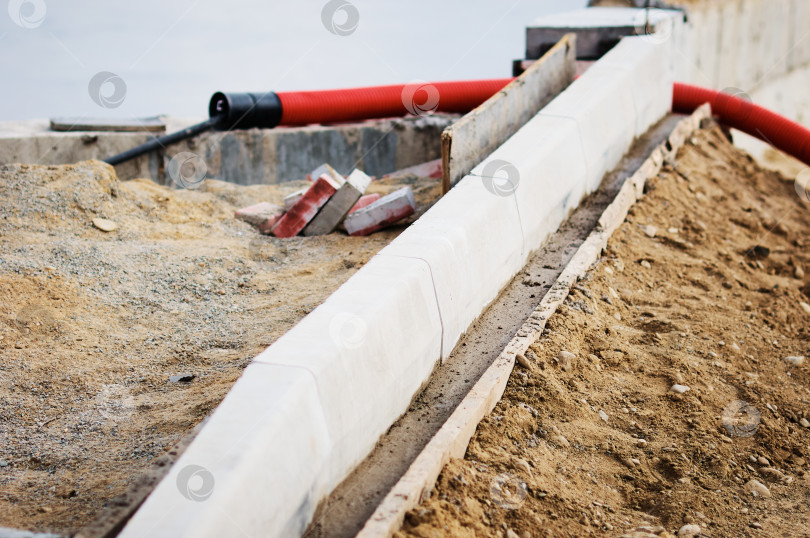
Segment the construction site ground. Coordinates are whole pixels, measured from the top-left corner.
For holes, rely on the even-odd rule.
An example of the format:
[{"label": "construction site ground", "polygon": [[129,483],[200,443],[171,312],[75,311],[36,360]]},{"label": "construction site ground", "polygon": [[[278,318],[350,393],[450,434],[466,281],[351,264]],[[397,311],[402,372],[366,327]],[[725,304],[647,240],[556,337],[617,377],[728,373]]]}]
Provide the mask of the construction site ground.
[{"label": "construction site ground", "polygon": [[718,127],[699,131],[647,186],[646,193],[614,235],[600,262],[580,281],[527,354],[529,368],[516,365],[500,403],[479,425],[464,458],[449,462],[429,498],[407,515],[398,536],[438,537],[631,536],[810,536],[810,363],[807,359],[810,315],[810,198],[793,180],[803,167],[769,155],[785,174],[765,169],[732,145]]},{"label": "construction site ground", "polygon": [[[307,185],[304,181],[245,187],[208,179],[196,190],[174,190],[146,180],[118,181],[111,167],[94,160],[67,166],[0,166],[0,428],[0,527],[73,533],[95,518],[98,513],[149,469],[152,461],[181,440],[214,409],[251,360],[319,304],[436,200],[440,192],[439,180],[408,175],[374,182],[368,191],[384,194],[408,184],[413,188],[419,210],[411,219],[368,237],[350,237],[344,234],[282,240],[258,234],[251,226],[233,218],[234,210],[263,200],[280,204],[284,196]],[[99,217],[116,224],[116,230],[106,233],[92,224]]]}]

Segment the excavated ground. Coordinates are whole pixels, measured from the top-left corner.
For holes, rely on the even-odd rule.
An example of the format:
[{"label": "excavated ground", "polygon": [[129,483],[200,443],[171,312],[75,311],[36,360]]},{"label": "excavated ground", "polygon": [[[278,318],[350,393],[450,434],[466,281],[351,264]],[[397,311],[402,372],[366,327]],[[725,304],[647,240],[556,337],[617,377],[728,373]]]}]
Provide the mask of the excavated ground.
[{"label": "excavated ground", "polygon": [[[252,227],[233,218],[234,209],[261,201],[280,202],[285,195],[302,187],[302,180],[271,186],[242,187],[218,181],[205,181],[198,190],[172,190],[147,180],[119,181],[110,166],[91,161],[69,166],[0,166],[0,439],[0,526],[71,533],[85,525],[149,469],[152,461],[178,442],[216,407],[250,360],[319,304],[408,224],[359,239],[337,233],[320,237],[283,240],[259,235]],[[440,195],[439,181],[411,176],[375,181],[368,192],[386,193],[407,183],[413,187],[421,213]],[[96,216],[113,220],[119,228],[108,234],[92,226]],[[171,382],[175,375],[194,376],[189,382]]]},{"label": "excavated ground", "polygon": [[409,513],[397,536],[633,536],[637,537],[672,536],[810,536],[810,362],[797,358],[809,354],[810,282],[805,272],[810,263],[810,197],[789,177],[759,167],[748,155],[733,147],[717,127],[699,132],[647,187],[647,192],[612,238],[599,264],[580,282],[528,353],[531,368],[515,367],[501,402],[479,426],[464,458],[447,464],[430,498]]}]

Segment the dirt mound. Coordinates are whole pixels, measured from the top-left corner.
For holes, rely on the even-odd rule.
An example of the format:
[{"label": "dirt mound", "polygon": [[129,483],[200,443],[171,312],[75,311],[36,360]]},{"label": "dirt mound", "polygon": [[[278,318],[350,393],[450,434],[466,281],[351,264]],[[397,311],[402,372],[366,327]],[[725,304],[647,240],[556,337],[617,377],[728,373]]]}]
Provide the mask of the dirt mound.
[{"label": "dirt mound", "polygon": [[[304,181],[244,187],[208,179],[196,190],[173,190],[146,180],[118,181],[112,168],[98,161],[66,166],[0,166],[0,454],[0,527],[73,532],[90,521],[109,500],[127,490],[132,481],[149,467],[151,461],[181,439],[217,405],[250,360],[314,308],[403,229],[403,225],[362,239],[339,234],[284,240],[258,235],[252,227],[233,218],[234,209],[262,201],[280,203],[285,195],[306,185]],[[402,180],[413,184],[423,210],[439,192],[438,180],[406,178],[376,182],[372,189],[384,193],[398,188]],[[115,222],[116,231],[104,232],[93,225],[97,217]],[[169,377],[182,374],[194,375],[190,383],[171,383]]]},{"label": "dirt mound", "polygon": [[680,152],[678,159],[648,183],[647,193],[613,237],[602,260],[575,289],[528,353],[532,369],[515,368],[502,401],[479,427],[464,458],[446,466],[430,499],[408,514],[399,536],[667,536],[700,531],[704,536],[808,536],[810,517],[806,510],[810,491],[810,362],[798,358],[810,354],[809,311],[805,270],[810,267],[810,207],[797,196],[793,181],[758,167],[747,155],[733,148],[717,128],[698,133]]}]

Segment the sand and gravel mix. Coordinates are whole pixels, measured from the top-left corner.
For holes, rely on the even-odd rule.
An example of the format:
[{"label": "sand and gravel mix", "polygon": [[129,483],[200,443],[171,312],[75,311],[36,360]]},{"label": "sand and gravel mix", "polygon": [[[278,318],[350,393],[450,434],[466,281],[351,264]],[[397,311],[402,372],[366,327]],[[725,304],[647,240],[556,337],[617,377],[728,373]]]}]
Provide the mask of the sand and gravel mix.
[{"label": "sand and gravel mix", "polygon": [[[298,180],[274,186],[238,186],[208,179],[196,190],[173,190],[146,180],[119,181],[110,166],[90,161],[68,166],[0,166],[0,527],[74,532],[93,519],[111,499],[125,492],[135,479],[215,408],[249,361],[325,299],[406,226],[408,222],[365,238],[340,234],[284,240],[260,235],[250,226],[233,218],[234,210],[261,201],[280,203],[284,196],[306,185]],[[408,183],[414,189],[421,214],[440,193],[439,181],[411,176],[374,182],[369,192],[387,193]],[[113,222],[117,229],[106,233],[92,224],[99,217]],[[172,376],[194,376],[190,381],[171,382]]]},{"label": "sand and gravel mix", "polygon": [[444,469],[430,499],[408,514],[397,536],[444,537],[623,536],[641,538],[672,536],[810,536],[810,357],[810,276],[810,199],[795,188],[794,179],[760,167],[750,157],[732,146],[717,127],[699,132],[647,187],[647,193],[613,236],[599,264],[577,285],[528,354],[531,368],[516,366],[501,402],[479,426],[463,459],[453,460]]}]

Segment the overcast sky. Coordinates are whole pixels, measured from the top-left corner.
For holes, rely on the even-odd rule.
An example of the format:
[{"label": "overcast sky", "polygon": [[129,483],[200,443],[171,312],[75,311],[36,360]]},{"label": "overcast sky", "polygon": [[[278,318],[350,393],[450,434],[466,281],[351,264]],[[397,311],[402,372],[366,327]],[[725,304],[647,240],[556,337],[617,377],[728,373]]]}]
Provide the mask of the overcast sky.
[{"label": "overcast sky", "polygon": [[232,0],[139,0],[133,3],[104,0],[7,0],[7,13],[0,12],[0,96],[0,121],[58,116],[126,117],[164,114],[193,117],[206,117],[209,97],[215,91],[251,91],[321,89],[427,80],[503,77],[511,75],[511,60],[523,57],[525,25],[544,14],[584,7],[586,0]]}]

